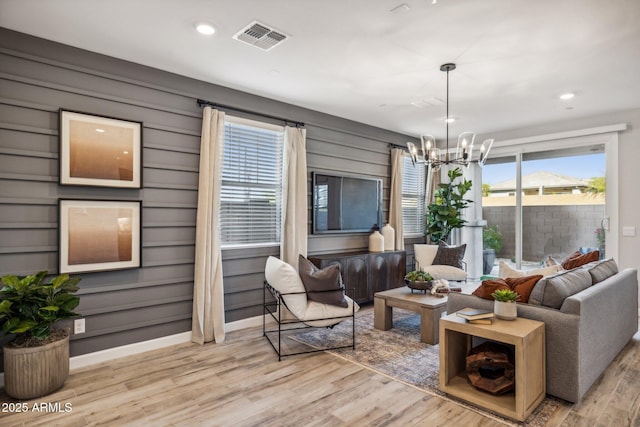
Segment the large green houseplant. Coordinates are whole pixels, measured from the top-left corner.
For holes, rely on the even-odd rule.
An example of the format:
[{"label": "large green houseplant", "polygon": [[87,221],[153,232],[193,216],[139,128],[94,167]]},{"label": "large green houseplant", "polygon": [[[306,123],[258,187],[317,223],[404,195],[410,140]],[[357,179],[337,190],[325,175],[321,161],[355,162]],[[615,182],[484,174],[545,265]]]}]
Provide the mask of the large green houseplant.
[{"label": "large green houseplant", "polygon": [[[61,387],[68,376],[69,366],[69,333],[63,329],[55,329],[55,324],[62,320],[78,316],[73,310],[79,305],[79,298],[75,295],[80,277],[71,277],[67,274],[58,275],[45,282],[48,272],[42,271],[36,274],[20,277],[13,275],[6,275],[1,278],[3,286],[0,290],[0,333],[5,334],[15,334],[15,338],[4,346],[4,359],[5,391],[12,397],[19,399],[28,399],[45,395]],[[24,366],[30,366],[25,371]]]},{"label": "large green houseplant", "polygon": [[456,167],[448,172],[449,183],[440,183],[434,195],[434,202],[428,205],[426,217],[426,229],[425,234],[429,236],[429,240],[433,243],[437,243],[440,241],[448,242],[452,230],[461,228],[467,223],[462,217],[463,210],[473,201],[465,198],[465,195],[471,190],[472,182],[466,179],[458,180],[463,174],[460,168]]}]

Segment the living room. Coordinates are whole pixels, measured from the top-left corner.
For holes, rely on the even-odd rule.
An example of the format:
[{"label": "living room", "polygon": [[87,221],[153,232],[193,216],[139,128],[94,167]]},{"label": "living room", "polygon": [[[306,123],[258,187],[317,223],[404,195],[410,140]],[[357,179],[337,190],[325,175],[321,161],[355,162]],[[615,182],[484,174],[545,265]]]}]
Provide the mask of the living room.
[{"label": "living room", "polygon": [[[373,71],[383,65],[358,53],[360,40],[352,40],[353,61],[344,64],[345,71],[356,66],[373,75],[370,80],[348,80],[322,87],[329,100],[320,100],[314,108],[307,89],[286,68],[269,60],[265,53],[230,38],[239,28],[258,18],[291,33],[291,38],[270,52],[287,49],[311,76],[319,72],[316,62],[326,54],[319,38],[305,49],[295,43],[303,36],[278,17],[292,6],[304,17],[305,6],[282,2],[268,8],[252,2],[223,2],[217,37],[238,44],[235,55],[200,54],[214,56],[210,69],[246,54],[264,69],[250,78],[264,83],[262,91],[242,83],[223,84],[241,71],[215,77],[183,65],[182,57],[192,48],[209,49],[211,41],[192,30],[193,21],[217,15],[200,1],[188,13],[166,10],[164,19],[180,15],[180,24],[164,21],[161,32],[173,33],[182,45],[155,46],[155,55],[175,64],[170,70],[152,64],[150,35],[119,41],[117,24],[91,22],[111,15],[97,3],[55,2],[60,13],[28,2],[1,1],[2,89],[2,248],[0,273],[20,275],[58,270],[58,199],[142,200],[141,268],[81,274],[79,311],[86,321],[85,333],[71,336],[72,372],[123,355],[153,349],[153,341],[188,349],[190,359],[220,358],[212,348],[189,347],[192,320],[199,152],[203,110],[195,100],[202,99],[258,113],[239,116],[260,120],[260,113],[301,122],[307,131],[307,170],[382,178],[385,220],[389,214],[390,144],[402,146],[428,131],[443,139],[445,105],[414,107],[409,102],[437,97],[444,101],[445,81],[439,65],[456,60],[459,68],[451,74],[452,106],[462,125],[496,141],[493,149],[539,136],[577,137],[577,133],[624,124],[624,130],[614,131],[618,161],[606,169],[618,171],[617,189],[608,188],[617,209],[610,225],[616,238],[607,249],[621,268],[638,268],[639,236],[621,234],[624,227],[638,227],[637,212],[640,207],[636,187],[640,174],[633,160],[640,157],[640,83],[636,74],[639,56],[637,49],[639,8],[634,2],[592,3],[571,2],[563,7],[563,18],[577,12],[583,21],[573,33],[561,24],[544,22],[536,40],[548,43],[535,51],[547,59],[543,69],[534,56],[518,55],[523,64],[518,70],[503,69],[501,77],[529,70],[520,87],[500,88],[498,75],[479,71],[489,61],[463,53],[477,32],[467,34],[440,27],[439,43],[458,38],[451,51],[429,44],[433,56],[409,72],[427,75],[417,99],[407,96],[393,117],[405,116],[407,125],[382,120],[351,107],[351,114],[336,114],[342,91],[380,93],[388,98],[387,106],[372,102],[370,108],[394,110],[394,93],[402,87],[406,62],[379,75]],[[59,108],[144,123],[143,190],[58,185],[58,133]],[[240,343],[261,313],[265,260],[280,253],[277,245],[222,250],[224,308],[229,346],[224,356],[253,363],[250,354],[261,353],[257,360],[284,374],[287,368],[300,373],[315,364],[311,358],[289,359],[279,368],[268,344],[252,337],[245,349]],[[450,3],[443,0],[432,6],[430,2],[407,2],[408,10],[390,11],[401,4],[358,5],[364,17],[377,11],[396,31]],[[308,255],[367,249],[369,233],[309,234]],[[489,100],[499,101],[502,89],[526,93],[521,99],[547,97],[546,117],[530,123],[523,118],[535,113],[526,101],[511,105],[499,119],[479,118]],[[525,37],[507,18],[494,17],[493,7],[507,7],[507,2],[492,2],[481,7],[467,2],[457,7],[474,9],[464,15],[479,13],[517,36],[508,46],[492,43],[497,57],[508,56]],[[136,7],[110,1],[112,12],[139,21],[149,20],[163,8],[140,1]],[[414,391],[357,372],[357,376],[390,391],[378,397],[392,399],[394,391],[414,402],[421,402]],[[464,420],[476,416],[444,400],[429,399],[428,407],[447,421],[448,409]],[[565,62],[586,61],[589,49],[600,64],[585,63],[584,81],[570,81],[574,74],[564,75]],[[332,376],[330,366],[345,377],[354,373],[354,368],[323,355],[320,361],[328,366],[310,376]],[[534,74],[564,76],[555,91],[542,94]],[[563,103],[554,97],[561,90],[577,91],[573,104]],[[38,31],[67,28],[69,39],[54,38]],[[595,422],[604,410],[599,405],[580,413]],[[487,88],[482,97],[466,99],[464,93],[476,87]],[[580,58],[561,56],[577,46],[588,46]],[[112,375],[113,364],[95,375],[97,383]],[[543,55],[562,35],[567,37],[567,44]],[[409,260],[413,246],[424,238],[404,239]],[[116,54],[129,43],[136,51],[135,57]],[[113,37],[115,51],[109,53],[99,44]],[[386,27],[379,23],[375,39],[384,40]],[[535,6],[537,13],[557,7],[551,3]],[[368,22],[356,22],[363,38]],[[244,375],[269,375],[268,371],[256,370]],[[511,6],[527,16],[526,5]],[[384,75],[400,80],[386,86]],[[223,382],[202,374],[216,385],[225,387]],[[308,19],[294,28],[313,24]],[[330,68],[338,80],[340,69]],[[96,44],[83,51],[84,42]],[[394,64],[395,56],[381,62]],[[360,14],[339,12],[350,18]],[[615,368],[604,376],[615,376]]]}]

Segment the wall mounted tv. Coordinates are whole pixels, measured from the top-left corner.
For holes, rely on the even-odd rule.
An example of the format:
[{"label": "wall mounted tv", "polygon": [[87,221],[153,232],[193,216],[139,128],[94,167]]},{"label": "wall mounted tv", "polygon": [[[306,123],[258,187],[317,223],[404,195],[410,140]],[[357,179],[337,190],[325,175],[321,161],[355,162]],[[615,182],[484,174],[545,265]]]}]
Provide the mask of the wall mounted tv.
[{"label": "wall mounted tv", "polygon": [[381,227],[382,221],[382,179],[372,179],[343,175],[332,175],[314,172],[312,176],[313,204],[313,234],[369,232],[376,224]]}]

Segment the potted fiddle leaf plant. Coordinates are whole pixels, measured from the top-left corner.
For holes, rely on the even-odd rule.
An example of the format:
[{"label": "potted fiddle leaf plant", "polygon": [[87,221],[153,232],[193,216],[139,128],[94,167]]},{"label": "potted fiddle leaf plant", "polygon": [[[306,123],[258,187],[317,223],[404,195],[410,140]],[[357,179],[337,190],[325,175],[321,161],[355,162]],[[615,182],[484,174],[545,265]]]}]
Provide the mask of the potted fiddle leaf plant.
[{"label": "potted fiddle leaf plant", "polygon": [[6,275],[1,278],[2,286],[0,290],[0,334],[16,336],[3,347],[4,361],[4,378],[5,392],[10,396],[17,399],[30,399],[46,395],[62,387],[68,376],[69,370],[69,331],[58,327],[57,322],[79,316],[73,310],[79,305],[79,299],[75,294],[78,290],[79,276],[71,277],[67,274],[62,274],[45,281],[48,271],[42,271],[36,274],[20,277],[13,275]]},{"label": "potted fiddle leaf plant", "polygon": [[448,242],[452,230],[461,228],[468,222],[462,218],[463,210],[473,201],[464,197],[471,189],[472,185],[472,181],[466,179],[458,180],[463,174],[460,168],[456,167],[448,172],[449,183],[440,183],[434,194],[434,202],[427,206],[426,223],[426,228],[425,233],[430,241],[436,244],[441,241]]},{"label": "potted fiddle leaf plant", "polygon": [[521,297],[518,293],[510,289],[499,289],[490,294],[494,299],[494,313],[497,318],[505,320],[515,320],[517,316],[517,306],[516,301]]}]

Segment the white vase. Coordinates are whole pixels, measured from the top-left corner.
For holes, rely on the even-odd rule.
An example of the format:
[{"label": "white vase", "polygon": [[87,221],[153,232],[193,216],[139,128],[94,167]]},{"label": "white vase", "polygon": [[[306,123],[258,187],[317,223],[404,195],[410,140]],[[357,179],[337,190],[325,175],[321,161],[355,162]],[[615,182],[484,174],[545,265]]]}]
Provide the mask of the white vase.
[{"label": "white vase", "polygon": [[384,251],[392,251],[396,248],[394,247],[395,243],[395,230],[391,225],[387,223],[382,229],[381,233],[384,238]]},{"label": "white vase", "polygon": [[382,234],[381,235],[379,231],[375,230],[369,237],[369,251],[372,252],[384,252],[384,238]]},{"label": "white vase", "polygon": [[494,313],[497,318],[504,320],[515,320],[517,317],[517,304],[514,302],[508,302],[494,301]]}]

